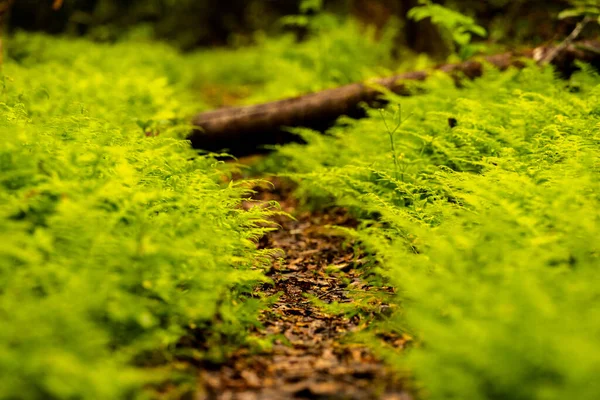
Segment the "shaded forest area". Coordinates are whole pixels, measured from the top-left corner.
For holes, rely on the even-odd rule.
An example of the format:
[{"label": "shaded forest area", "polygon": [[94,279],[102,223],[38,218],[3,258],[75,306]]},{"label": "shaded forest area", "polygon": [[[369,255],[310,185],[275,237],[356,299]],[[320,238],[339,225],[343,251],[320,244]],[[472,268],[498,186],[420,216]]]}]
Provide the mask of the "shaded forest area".
[{"label": "shaded forest area", "polygon": [[[283,16],[297,13],[300,1],[252,0],[248,1],[236,0],[225,1],[189,0],[178,1],[158,0],[139,1],[131,0],[78,0],[66,1],[57,8],[55,0],[20,0],[15,2],[9,25],[13,29],[21,29],[54,33],[84,34],[89,37],[104,41],[114,40],[135,29],[156,39],[168,41],[180,48],[189,50],[199,46],[220,45],[240,45],[252,43],[255,31],[273,32],[282,29],[277,21]],[[527,42],[534,45],[563,36],[573,24],[557,21],[553,16],[568,6],[568,0],[497,0],[484,2],[476,0],[456,0],[441,2],[473,17],[483,25],[490,27],[490,39],[494,42],[510,44]],[[351,15],[366,24],[381,28],[394,17],[402,21],[402,28],[397,37],[398,45],[407,45],[418,52],[427,52],[441,58],[448,54],[448,49],[436,28],[427,21],[416,23],[405,18],[407,11],[418,4],[418,0],[329,0],[324,2],[326,9],[339,15]],[[300,30],[297,37],[302,38],[304,33]]]}]

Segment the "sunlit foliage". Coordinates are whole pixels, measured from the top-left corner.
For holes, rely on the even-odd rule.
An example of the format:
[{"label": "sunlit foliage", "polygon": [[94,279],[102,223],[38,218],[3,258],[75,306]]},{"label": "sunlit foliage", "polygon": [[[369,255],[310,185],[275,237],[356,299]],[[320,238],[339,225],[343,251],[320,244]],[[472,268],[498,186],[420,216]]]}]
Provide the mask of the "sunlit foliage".
[{"label": "sunlit foliage", "polygon": [[345,120],[325,137],[303,130],[308,146],[286,146],[279,151],[307,199],[349,206],[364,223],[355,234],[379,263],[379,273],[396,289],[394,314],[382,321],[378,329],[414,338],[410,350],[399,350],[369,339],[393,365],[412,374],[424,399],[597,399],[600,395],[597,377],[600,364],[600,287],[597,283],[600,252],[600,115],[598,111],[600,77],[586,68],[567,82],[555,79],[552,70],[534,67],[500,73],[488,69],[485,77],[457,90],[450,78],[439,77],[417,89],[412,97],[389,96],[391,112],[400,107],[405,118],[393,136],[390,114],[387,128],[378,111],[372,110],[368,119],[359,121]]},{"label": "sunlit foliage", "polygon": [[[262,302],[258,299],[240,300],[258,282],[265,280],[260,268],[268,263],[267,253],[256,250],[255,240],[268,228],[264,220],[270,213],[269,209],[242,211],[241,199],[248,196],[247,183],[225,184],[224,179],[234,168],[206,155],[197,155],[182,138],[189,130],[184,118],[194,106],[184,89],[190,81],[184,59],[167,47],[137,43],[108,46],[34,36],[20,36],[12,40],[11,57],[4,66],[0,98],[0,326],[0,398],[117,399],[140,395],[143,385],[173,377],[169,370],[175,357],[218,359],[234,346],[247,341],[247,327],[255,323]],[[192,349],[178,346],[183,337],[195,343]]]}]

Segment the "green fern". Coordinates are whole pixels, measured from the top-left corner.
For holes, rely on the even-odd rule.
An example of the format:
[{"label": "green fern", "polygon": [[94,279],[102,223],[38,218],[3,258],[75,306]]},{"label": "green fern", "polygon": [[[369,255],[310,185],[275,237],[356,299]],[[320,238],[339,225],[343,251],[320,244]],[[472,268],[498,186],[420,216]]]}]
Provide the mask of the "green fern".
[{"label": "green fern", "polygon": [[[136,43],[104,45],[32,35],[19,35],[11,40],[10,57],[3,67],[3,89],[0,98],[0,298],[0,398],[53,399],[93,398],[110,400],[145,396],[144,390],[182,374],[172,368],[177,357],[218,360],[238,346],[253,343],[248,332],[267,301],[246,298],[256,284],[267,279],[261,271],[270,261],[269,252],[257,250],[256,241],[269,229],[268,220],[276,207],[240,209],[242,199],[249,197],[249,182],[222,184],[238,167],[218,161],[213,155],[199,155],[182,138],[190,131],[185,118],[197,109],[191,90],[194,63],[164,45]],[[183,339],[193,337],[203,345],[192,349],[179,346]]]},{"label": "green fern", "polygon": [[[388,95],[391,111],[400,106],[415,113],[402,126],[394,147],[412,162],[399,181],[396,168],[389,160],[389,138],[381,134],[381,117],[376,109],[369,111],[369,118],[336,126],[325,138],[306,133],[307,147],[285,146],[278,151],[300,186],[299,195],[348,207],[363,223],[354,235],[379,263],[378,272],[396,291],[394,313],[380,322],[373,332],[394,332],[413,338],[410,351],[389,348],[375,336],[361,337],[395,367],[414,376],[414,390],[431,399],[553,399],[574,398],[591,400],[600,397],[600,386],[595,383],[600,356],[599,290],[597,286],[600,225],[600,161],[599,76],[585,65],[568,83],[556,79],[551,69],[529,68],[502,73],[487,69],[483,77],[458,90],[450,78],[440,75],[426,83],[410,97]],[[576,93],[568,89],[575,84],[580,90]]]},{"label": "green fern", "polygon": [[483,27],[476,24],[474,19],[459,12],[451,9],[442,5],[433,3],[429,0],[419,0],[420,5],[413,8],[407,13],[407,17],[416,21],[420,21],[428,18],[445,33],[449,36],[451,45],[458,54],[464,60],[469,58],[480,48],[471,43],[473,35],[481,37],[487,36],[487,31]]}]

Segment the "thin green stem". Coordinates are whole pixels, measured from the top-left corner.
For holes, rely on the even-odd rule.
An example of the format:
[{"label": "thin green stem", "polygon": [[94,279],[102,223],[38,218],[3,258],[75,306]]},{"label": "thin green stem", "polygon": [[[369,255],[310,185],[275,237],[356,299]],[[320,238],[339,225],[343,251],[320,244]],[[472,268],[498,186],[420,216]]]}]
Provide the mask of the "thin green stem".
[{"label": "thin green stem", "polygon": [[[410,118],[410,114],[406,119],[402,120],[402,110],[401,105],[398,105],[398,109],[394,115],[394,119],[396,119],[396,125],[392,131],[389,126],[385,117],[384,110],[382,109],[379,110],[381,116],[390,140],[390,146],[393,158],[394,166],[394,179],[399,180],[400,171],[399,170],[398,155],[396,151],[395,142],[395,135],[398,130],[403,123]],[[405,179],[403,179],[404,173],[402,175],[402,181]]]}]

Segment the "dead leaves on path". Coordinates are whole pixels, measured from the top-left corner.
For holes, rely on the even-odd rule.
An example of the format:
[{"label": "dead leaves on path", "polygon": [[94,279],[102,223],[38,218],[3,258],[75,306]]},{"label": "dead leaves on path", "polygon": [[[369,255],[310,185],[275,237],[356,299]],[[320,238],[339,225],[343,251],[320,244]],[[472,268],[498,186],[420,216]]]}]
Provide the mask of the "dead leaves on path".
[{"label": "dead leaves on path", "polygon": [[[349,334],[362,331],[372,320],[363,313],[334,312],[337,306],[346,311],[355,307],[368,307],[376,311],[385,308],[383,289],[370,286],[363,275],[364,269],[359,268],[366,260],[345,242],[343,237],[329,227],[333,225],[351,227],[356,225],[343,209],[335,209],[325,213],[296,213],[297,221],[282,217],[277,221],[283,228],[267,235],[261,242],[262,248],[281,248],[285,255],[275,263],[269,274],[274,282],[260,288],[261,295],[278,296],[277,301],[262,316],[263,328],[256,334],[260,337],[274,339],[271,351],[264,354],[253,354],[247,349],[240,350],[224,365],[214,370],[204,370],[201,375],[204,391],[198,395],[198,399],[238,399],[242,400],[283,399],[399,399],[406,400],[410,398],[402,389],[402,384],[366,347],[350,344],[345,340]],[[262,201],[279,200],[284,211],[294,213],[296,205],[289,193],[261,191],[257,199]],[[386,342],[403,345],[402,339],[394,338]]]}]

